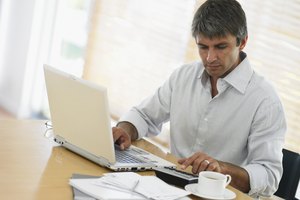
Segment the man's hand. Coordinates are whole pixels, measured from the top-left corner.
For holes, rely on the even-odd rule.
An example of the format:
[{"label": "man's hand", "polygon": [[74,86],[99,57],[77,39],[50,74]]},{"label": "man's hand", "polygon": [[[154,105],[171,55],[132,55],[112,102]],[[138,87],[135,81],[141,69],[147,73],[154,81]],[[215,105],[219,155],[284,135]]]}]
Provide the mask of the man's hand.
[{"label": "man's hand", "polygon": [[192,172],[195,174],[197,174],[202,171],[214,171],[222,173],[221,172],[221,168],[218,161],[214,159],[206,154],[201,152],[197,152],[191,156],[187,158],[179,159],[178,162],[181,166],[182,169],[186,169],[188,166],[192,166]]},{"label": "man's hand", "polygon": [[197,152],[191,156],[187,158],[179,159],[178,162],[181,166],[182,169],[186,169],[188,166],[192,166],[192,171],[195,175],[202,171],[215,171],[223,174],[227,174],[231,175],[232,179],[230,185],[246,193],[249,192],[250,188],[250,182],[248,172],[243,168],[230,163],[216,160],[213,158],[202,152]]},{"label": "man's hand", "polygon": [[113,127],[112,130],[113,134],[114,142],[120,146],[121,150],[123,150],[127,148],[131,145],[131,141],[135,140],[138,138],[138,134],[136,129],[134,125],[128,122],[121,122],[117,124],[117,127]]},{"label": "man's hand", "polygon": [[123,150],[127,148],[131,145],[131,138],[130,136],[126,131],[119,127],[113,127],[112,130],[113,134],[114,142],[120,146],[121,150]]}]

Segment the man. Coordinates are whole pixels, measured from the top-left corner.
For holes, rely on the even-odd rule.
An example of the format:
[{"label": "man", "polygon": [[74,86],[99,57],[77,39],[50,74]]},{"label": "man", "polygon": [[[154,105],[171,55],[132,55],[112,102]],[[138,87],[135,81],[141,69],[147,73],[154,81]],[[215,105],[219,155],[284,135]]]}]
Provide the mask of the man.
[{"label": "man", "polygon": [[286,125],[282,105],[274,89],[265,79],[253,71],[246,54],[242,51],[246,45],[248,37],[245,13],[238,2],[234,0],[207,0],[196,12],[193,21],[192,30],[202,62],[197,62],[185,65],[176,70],[164,84],[158,89],[154,95],[146,99],[138,106],[133,108],[121,118],[117,126],[113,128],[114,140],[124,148],[130,147],[131,141],[152,134],[159,134],[163,123],[170,121],[171,153],[182,158],[177,161],[183,169],[192,165],[192,173],[198,173],[203,170],[214,171],[233,176],[231,185],[244,192],[248,192],[252,196],[270,196],[276,191],[282,174],[282,150]]}]

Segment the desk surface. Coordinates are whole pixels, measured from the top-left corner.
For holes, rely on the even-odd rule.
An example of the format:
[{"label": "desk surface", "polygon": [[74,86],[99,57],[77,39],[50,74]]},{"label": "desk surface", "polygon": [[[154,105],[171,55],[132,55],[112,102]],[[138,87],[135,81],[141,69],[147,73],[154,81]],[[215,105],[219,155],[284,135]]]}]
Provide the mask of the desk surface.
[{"label": "desk surface", "polygon": [[[68,183],[69,179],[73,173],[78,173],[92,175],[99,175],[110,171],[95,164],[57,145],[49,138],[45,137],[45,130],[44,121],[32,120],[0,120],[0,199],[65,199],[63,200],[72,199],[72,190]],[[177,159],[172,155],[163,153],[159,148],[144,140],[135,143],[135,145],[148,150],[157,155],[173,162]],[[241,199],[246,200],[251,198],[230,186],[228,187],[237,194],[237,199]],[[154,175],[154,172],[148,171],[139,173],[143,175]],[[191,195],[191,199],[201,199]]]}]

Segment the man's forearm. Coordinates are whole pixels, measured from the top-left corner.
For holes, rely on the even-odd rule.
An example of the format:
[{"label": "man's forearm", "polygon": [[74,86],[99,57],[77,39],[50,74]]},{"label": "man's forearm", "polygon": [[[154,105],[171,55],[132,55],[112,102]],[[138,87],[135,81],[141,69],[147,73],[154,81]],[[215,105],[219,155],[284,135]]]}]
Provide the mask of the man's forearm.
[{"label": "man's forearm", "polygon": [[131,141],[133,141],[137,139],[138,137],[138,133],[136,127],[132,124],[130,122],[122,121],[123,122],[119,122],[117,125],[117,127],[121,128],[128,133],[131,138]]},{"label": "man's forearm", "polygon": [[230,185],[241,191],[245,193],[248,193],[250,190],[250,181],[248,173],[245,169],[235,165],[229,163],[218,161],[219,163],[223,174],[227,174],[231,175],[232,179]]}]

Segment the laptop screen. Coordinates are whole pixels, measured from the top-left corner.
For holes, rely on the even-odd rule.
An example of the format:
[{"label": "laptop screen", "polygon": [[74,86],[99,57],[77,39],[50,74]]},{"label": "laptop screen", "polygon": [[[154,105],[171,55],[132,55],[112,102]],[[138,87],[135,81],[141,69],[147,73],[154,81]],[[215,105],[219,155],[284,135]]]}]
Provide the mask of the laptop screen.
[{"label": "laptop screen", "polygon": [[51,119],[53,126],[54,134],[64,138],[67,142],[95,155],[106,158],[110,162],[115,162],[115,154],[110,122],[109,109],[106,88],[100,86],[61,71],[55,68],[45,65],[44,66],[44,71],[50,111]]}]

